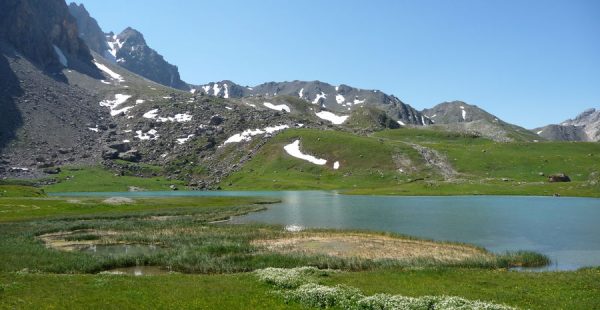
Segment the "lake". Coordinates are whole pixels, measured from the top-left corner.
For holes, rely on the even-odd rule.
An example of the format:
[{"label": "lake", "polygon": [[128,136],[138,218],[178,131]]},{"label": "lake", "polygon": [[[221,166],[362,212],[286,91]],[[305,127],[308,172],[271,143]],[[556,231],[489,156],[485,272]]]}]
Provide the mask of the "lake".
[{"label": "lake", "polygon": [[552,264],[543,270],[572,270],[587,266],[600,266],[600,199],[588,198],[505,196],[463,196],[423,197],[343,195],[333,191],[172,191],[166,192],[71,193],[61,193],[53,195],[84,196],[159,197],[180,196],[259,196],[280,198],[282,203],[269,205],[267,210],[232,219],[232,223],[250,223],[254,222],[316,228],[355,229],[392,232],[437,240],[463,242],[478,245],[494,252],[501,252],[509,250],[529,250],[547,254],[552,260]]}]

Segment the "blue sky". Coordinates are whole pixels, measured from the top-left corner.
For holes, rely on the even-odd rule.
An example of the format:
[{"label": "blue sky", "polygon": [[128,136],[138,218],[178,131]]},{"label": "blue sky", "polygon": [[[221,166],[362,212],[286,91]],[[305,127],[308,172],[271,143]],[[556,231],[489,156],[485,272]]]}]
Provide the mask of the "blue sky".
[{"label": "blue sky", "polygon": [[377,89],[393,94],[419,110],[445,101],[461,100],[481,107],[507,121],[529,128],[562,121],[591,107],[600,108],[600,1],[567,0],[563,1],[462,0],[415,0],[411,1],[393,0],[308,0],[304,1],[256,0],[203,1],[185,0],[86,0],[82,2],[104,30],[119,32],[129,25],[142,32],[150,46],[157,50],[171,63],[178,65],[182,77],[187,83],[199,84],[227,79],[243,85],[254,85],[269,81],[304,80],[319,80],[334,84],[346,84],[360,88]]}]

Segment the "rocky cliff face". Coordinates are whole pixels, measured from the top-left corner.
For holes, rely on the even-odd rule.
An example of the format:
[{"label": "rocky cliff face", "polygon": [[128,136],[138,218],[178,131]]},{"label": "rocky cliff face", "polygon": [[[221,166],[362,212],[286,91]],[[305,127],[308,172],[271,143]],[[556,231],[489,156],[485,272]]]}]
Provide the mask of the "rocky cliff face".
[{"label": "rocky cliff face", "polygon": [[314,112],[322,109],[342,115],[350,115],[356,109],[365,107],[378,109],[385,112],[389,118],[395,121],[400,125],[424,125],[433,124],[430,120],[417,110],[406,104],[396,97],[377,90],[368,90],[356,88],[346,85],[334,86],[330,84],[317,81],[270,82],[251,87],[244,87],[229,81],[222,81],[195,86],[193,91],[202,93],[212,96],[226,98],[246,98],[256,100],[270,101],[277,96],[286,96],[296,98],[311,105]]},{"label": "rocky cliff face", "polygon": [[86,9],[83,4],[71,3],[68,8],[71,15],[75,18],[79,32],[79,37],[84,40],[90,49],[101,55],[107,55],[109,48],[104,32],[101,29],[96,20],[92,17]]},{"label": "rocky cliff face", "polygon": [[78,31],[76,21],[69,13],[64,0],[3,0],[0,4],[0,38],[14,47],[21,54],[43,69],[56,71],[64,67],[77,68],[85,67],[89,69],[93,67],[91,63],[92,57],[87,46],[78,36]]},{"label": "rocky cliff face", "polygon": [[600,110],[592,109],[588,109],[573,119],[567,120],[557,125],[550,125],[535,129],[534,130],[538,135],[549,140],[562,141],[585,141],[596,142],[600,141]]},{"label": "rocky cliff face", "polygon": [[111,53],[115,56],[117,64],[133,72],[160,84],[178,89],[189,90],[189,86],[184,82],[180,78],[177,66],[170,64],[157,52],[148,46],[142,34],[138,31],[132,28],[127,28],[118,35],[109,37],[109,44],[112,48]]}]

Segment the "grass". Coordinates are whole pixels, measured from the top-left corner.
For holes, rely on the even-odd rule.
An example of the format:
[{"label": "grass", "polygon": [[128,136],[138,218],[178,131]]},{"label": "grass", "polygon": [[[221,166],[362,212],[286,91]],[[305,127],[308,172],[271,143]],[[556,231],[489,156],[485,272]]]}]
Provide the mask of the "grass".
[{"label": "grass", "polygon": [[257,202],[270,202],[274,200],[238,197],[188,197],[166,198],[137,198],[130,203],[118,204],[106,203],[104,198],[72,198],[68,199],[55,197],[49,198],[34,198],[16,197],[14,198],[0,198],[0,223],[5,222],[58,218],[70,216],[126,216],[139,211],[160,213],[192,211],[197,208],[228,206],[247,205]]},{"label": "grass", "polygon": [[[306,129],[285,130],[267,143],[250,162],[239,171],[229,176],[220,184],[226,190],[280,189],[339,189],[351,194],[438,195],[550,195],[600,197],[600,143],[545,142],[523,142],[501,143],[470,135],[433,130],[404,128],[381,131],[367,137],[336,131],[321,131]],[[458,173],[452,180],[444,180],[436,169],[426,165],[422,157],[409,144],[417,144],[438,151]],[[285,153],[283,146],[296,140],[300,139],[303,152],[328,160],[327,166],[319,166],[294,158]],[[563,172],[571,177],[572,183],[547,183],[547,175]],[[331,166],[336,161],[340,161],[340,170],[334,170]]]},{"label": "grass", "polygon": [[[56,176],[57,183],[46,186],[44,188],[46,192],[109,192],[128,191],[130,186],[132,186],[146,190],[170,190],[169,185],[175,185],[182,188],[185,184],[181,181],[175,180],[169,180],[163,177],[146,177],[146,178],[131,176],[121,176],[100,167],[63,167],[61,173]],[[144,165],[143,171],[155,169],[151,166]]]},{"label": "grass", "polygon": [[[72,308],[101,309],[114,308],[124,309],[157,308],[243,309],[307,309],[296,302],[286,304],[283,298],[273,294],[270,286],[259,281],[253,274],[183,275],[146,276],[142,277],[103,275],[66,275],[11,273],[0,273],[0,308]],[[555,273],[536,273],[462,269],[429,269],[425,270],[387,270],[334,273],[326,277],[319,278],[319,282],[328,285],[346,284],[360,289],[366,294],[389,293],[409,296],[440,295],[453,295],[475,300],[476,299],[530,309],[597,309],[600,305],[600,272],[595,270]]]},{"label": "grass", "polygon": [[0,185],[0,198],[5,197],[44,197],[46,193],[42,189],[31,186],[17,185]]}]

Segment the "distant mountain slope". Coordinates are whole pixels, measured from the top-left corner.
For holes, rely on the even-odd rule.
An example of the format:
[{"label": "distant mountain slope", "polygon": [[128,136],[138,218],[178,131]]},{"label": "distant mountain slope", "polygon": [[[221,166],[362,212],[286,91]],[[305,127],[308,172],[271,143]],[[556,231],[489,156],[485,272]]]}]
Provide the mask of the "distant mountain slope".
[{"label": "distant mountain slope", "polygon": [[462,132],[479,135],[498,141],[533,141],[539,139],[534,133],[526,129],[506,122],[501,120],[497,117],[474,105],[470,105],[461,101],[453,101],[439,104],[432,108],[423,110],[423,114],[432,120],[436,127],[451,131]]},{"label": "distant mountain slope", "polygon": [[600,141],[600,111],[592,108],[585,111],[576,117],[577,118],[567,120],[558,125],[549,125],[539,128],[533,130],[540,136],[548,140],[563,141],[589,141],[596,142]]},{"label": "distant mountain slope", "polygon": [[177,66],[171,64],[165,60],[163,56],[153,49],[148,46],[142,34],[138,31],[130,27],[116,35],[111,32],[106,34],[102,32],[95,19],[93,19],[83,5],[78,5],[72,2],[69,6],[70,12],[75,18],[80,26],[79,36],[96,52],[106,58],[129,70],[150,80],[163,85],[186,91],[190,89],[187,83],[181,80]]},{"label": "distant mountain slope", "polygon": [[298,98],[310,104],[315,111],[322,109],[342,115],[350,115],[354,109],[364,107],[376,108],[383,111],[392,119],[402,125],[422,125],[433,124],[430,120],[417,110],[406,104],[396,97],[377,90],[366,90],[344,85],[334,86],[330,84],[317,81],[270,82],[251,87],[244,87],[229,81],[220,81],[194,87],[194,91],[203,93],[213,96],[225,98],[258,98],[265,101],[277,96],[286,96]]}]

